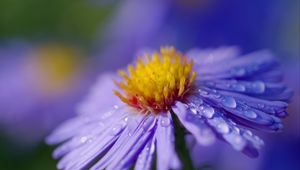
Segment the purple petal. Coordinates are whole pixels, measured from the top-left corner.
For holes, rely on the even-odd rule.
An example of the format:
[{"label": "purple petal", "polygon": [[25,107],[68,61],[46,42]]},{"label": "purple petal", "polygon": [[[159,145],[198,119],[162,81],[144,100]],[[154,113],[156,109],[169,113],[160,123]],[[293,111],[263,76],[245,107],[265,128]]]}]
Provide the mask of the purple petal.
[{"label": "purple petal", "polygon": [[252,81],[232,80],[228,80],[224,79],[226,80],[213,80],[201,82],[198,82],[199,84],[200,85],[215,89],[233,92],[245,94],[255,97],[272,100],[286,100],[290,97],[291,93],[290,95],[286,94],[288,89],[286,86],[281,83],[269,83],[257,80]]},{"label": "purple petal", "polygon": [[[228,143],[232,145],[232,147],[249,155],[254,157],[258,155],[257,151],[263,143],[257,136],[255,136],[249,131],[240,127],[233,122],[229,117],[225,115],[226,113],[219,110],[221,109],[213,108],[213,113],[208,116],[205,110],[210,106],[204,101],[200,102],[193,97],[193,101],[187,105],[180,103],[176,104],[177,109],[176,113],[181,120],[185,121],[185,119],[196,122],[197,121],[192,119],[201,119],[205,120],[205,123],[210,126],[213,130],[217,137],[223,139]],[[186,117],[181,118],[184,114],[181,113],[185,113]],[[198,136],[193,136],[196,138]]]},{"label": "purple petal", "polygon": [[266,130],[277,130],[281,128],[282,126],[280,119],[270,114],[274,114],[277,112],[273,113],[266,113],[258,109],[251,107],[251,105],[247,105],[247,97],[243,100],[234,97],[235,93],[231,95],[227,95],[225,94],[227,93],[223,92],[214,91],[206,89],[207,90],[199,90],[200,97],[203,101],[204,100],[214,107],[219,108],[220,108],[227,113],[227,116],[232,117],[238,118],[240,120],[244,121],[245,123],[248,127],[259,128]]},{"label": "purple petal", "polygon": [[[97,128],[92,131],[88,133],[82,132],[76,135],[73,139],[81,140],[82,144],[78,147],[69,145],[69,148],[74,148],[71,150],[59,161],[58,166],[59,169],[79,169],[83,168],[100,155],[116,141],[121,133],[125,127],[127,123],[126,121],[126,117],[122,117],[115,117],[114,121],[106,125],[105,128]],[[83,139],[80,138],[82,134],[86,134]],[[84,129],[86,125],[80,127]],[[97,121],[94,125],[97,126]],[[88,138],[90,134],[91,138]],[[63,154],[62,152],[58,154]]]},{"label": "purple petal", "polygon": [[154,137],[153,139],[148,141],[148,142],[144,148],[141,152],[138,157],[135,165],[134,170],[150,170],[152,165],[153,156],[155,151],[155,142]]},{"label": "purple petal", "polygon": [[[47,137],[46,142],[49,144],[56,144],[64,141],[74,136],[82,131],[85,133],[85,128],[89,127],[84,125],[92,124],[96,124],[95,123],[99,125],[98,129],[100,130],[105,129],[107,125],[108,125],[117,120],[114,118],[122,118],[126,113],[127,115],[127,111],[122,108],[118,108],[101,114],[99,113],[88,115],[82,115],[69,120],[58,127],[51,135]],[[74,129],[78,129],[79,130],[74,130]]]},{"label": "purple petal", "polygon": [[[100,76],[99,77],[96,83],[91,89],[88,96],[86,98],[78,107],[77,110],[79,114],[89,114],[102,113],[107,111],[117,105],[121,105],[121,102],[117,96],[113,94],[113,90],[117,89],[118,88],[114,85],[113,80],[117,80],[117,78],[115,74],[107,73]],[[104,96],[110,96],[108,97],[102,97]]]},{"label": "purple petal", "polygon": [[160,115],[159,118],[158,128],[157,128],[155,136],[156,140],[157,154],[157,170],[159,170],[180,169],[181,165],[178,157],[175,151],[174,140],[174,132],[172,119],[170,113],[165,114],[167,115]]},{"label": "purple petal", "polygon": [[258,155],[258,149],[260,149],[263,144],[263,141],[256,136],[252,134],[249,130],[246,130],[240,127],[238,127],[231,121],[230,121],[219,113],[216,113],[212,119],[208,119],[207,122],[215,131],[219,138],[223,139],[224,140],[230,144],[236,150],[244,152],[246,154],[251,157],[257,157]]},{"label": "purple petal", "polygon": [[132,115],[128,121],[128,125],[118,140],[114,145],[91,169],[125,169],[130,167],[134,162],[138,155],[145,146],[148,141],[152,138],[154,134],[154,130],[156,126],[156,119],[152,116],[136,115]]},{"label": "purple petal", "polygon": [[202,65],[213,64],[214,64],[225,61],[226,60],[236,58],[240,53],[240,51],[238,47],[219,47],[221,48],[213,49],[194,49],[187,52],[187,56],[193,60],[198,67],[199,64],[200,68]]},{"label": "purple petal", "polygon": [[266,72],[278,65],[277,64],[277,62],[269,51],[259,51],[247,55],[236,58],[231,60],[227,60],[222,63],[218,63],[218,65],[216,65],[216,63],[204,65],[196,69],[198,74],[198,77],[201,77],[201,80],[211,80],[225,78],[242,78],[249,77],[257,75],[257,73],[261,73]]},{"label": "purple petal", "polygon": [[172,108],[174,112],[178,117],[180,121],[183,125],[195,138],[199,144],[206,146],[212,144],[215,140],[215,135],[211,129],[207,126],[204,119],[198,115],[197,111],[195,110],[188,110],[188,106],[183,104],[184,103],[177,102],[175,106]]}]

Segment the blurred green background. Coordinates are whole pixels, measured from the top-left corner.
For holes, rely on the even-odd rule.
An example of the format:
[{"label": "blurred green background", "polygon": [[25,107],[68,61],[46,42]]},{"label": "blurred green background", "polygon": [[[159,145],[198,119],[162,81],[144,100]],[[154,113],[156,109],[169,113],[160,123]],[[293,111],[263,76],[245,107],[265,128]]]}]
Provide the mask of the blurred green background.
[{"label": "blurred green background", "polygon": [[[99,35],[102,26],[110,16],[114,9],[114,5],[112,4],[101,5],[93,3],[89,3],[85,0],[4,0],[0,0],[0,44],[13,41],[24,40],[36,43],[37,44],[41,42],[57,42],[65,44],[76,44],[81,50],[86,51],[96,39]],[[11,140],[5,135],[0,135],[0,170],[16,170],[20,169],[27,170],[50,170],[55,169],[56,161],[51,158],[53,147],[46,146],[42,141],[38,144],[27,146],[28,145],[22,146],[22,141],[15,142]],[[0,59],[5,56],[0,55]]]}]

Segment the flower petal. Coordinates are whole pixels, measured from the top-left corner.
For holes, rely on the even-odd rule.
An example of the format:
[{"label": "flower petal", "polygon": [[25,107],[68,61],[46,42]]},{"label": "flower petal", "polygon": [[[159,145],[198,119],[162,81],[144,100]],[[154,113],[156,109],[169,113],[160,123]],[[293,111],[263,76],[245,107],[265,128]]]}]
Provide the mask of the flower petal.
[{"label": "flower petal", "polygon": [[[211,118],[204,118],[207,125],[213,130],[217,137],[225,141],[230,144],[233,148],[239,151],[241,151],[249,156],[254,157],[258,156],[258,152],[257,150],[263,145],[263,141],[256,136],[251,133],[250,131],[243,128],[239,127],[232,121],[224,116],[219,110],[215,109],[214,108],[214,112],[215,112]],[[202,115],[202,111],[193,112],[192,109],[197,109],[192,106],[189,106],[180,102],[176,103],[176,105],[177,111],[176,112],[179,116],[180,117],[183,115],[179,115],[185,112],[186,115],[197,115],[192,118],[195,119],[201,119]]]},{"label": "flower petal", "polygon": [[[216,64],[216,63],[207,64],[199,67],[195,64],[198,75],[198,76],[202,81],[207,80],[211,80],[229,78],[236,78],[240,79],[245,78],[249,78],[253,76],[255,76],[259,73],[261,74],[265,72],[267,72],[271,69],[278,66],[277,62],[273,56],[269,51],[257,51],[240,57],[229,60],[225,60],[224,62]],[[196,60],[195,63],[197,63]]]},{"label": "flower petal", "polygon": [[148,141],[152,138],[154,134],[154,130],[156,127],[156,119],[152,116],[137,115],[133,115],[128,121],[128,125],[118,140],[108,152],[94,165],[93,165],[91,169],[124,169],[129,168],[129,166],[133,164],[138,155],[145,146]]},{"label": "flower petal", "polygon": [[114,118],[120,118],[122,119],[124,115],[128,113],[128,111],[122,108],[118,108],[101,114],[81,115],[67,121],[58,127],[51,135],[46,138],[46,142],[49,144],[57,144],[71,138],[79,133],[86,133],[86,128],[87,128],[91,125],[92,127],[95,123],[99,125],[98,128],[100,131],[107,128],[107,124],[108,125],[117,120]]},{"label": "flower petal", "polygon": [[[210,105],[211,105],[216,108],[220,108],[226,115],[228,117],[240,122],[243,122],[243,125],[249,127],[257,129],[260,129],[268,131],[276,131],[282,128],[282,124],[280,119],[272,115],[266,113],[260,110],[254,108],[248,105],[247,104],[247,100],[244,101],[234,97],[234,96],[230,95],[226,95],[220,92],[206,89],[207,90],[199,90],[199,94],[200,94],[198,97]],[[198,96],[194,96],[195,99]]]},{"label": "flower petal", "polygon": [[[61,150],[57,151],[58,155],[62,155],[65,153],[59,153],[59,151],[68,152],[58,163],[58,169],[81,169],[89,165],[93,161],[103,154],[104,154],[106,150],[110,148],[115,141],[119,138],[120,134],[124,129],[127,123],[124,117],[119,117],[121,118],[117,119],[109,124],[106,125],[105,128],[97,128],[90,132],[85,134],[88,136],[84,136],[84,141],[82,141],[81,145],[77,146],[71,146],[73,139],[82,140],[81,135],[85,133],[76,134],[74,138],[70,141],[70,143],[66,143],[65,146],[68,146],[67,149],[73,149],[71,150]],[[85,124],[82,128],[84,129],[86,126]],[[60,149],[62,148],[57,148]]]},{"label": "flower petal", "polygon": [[178,103],[172,108],[174,112],[178,117],[180,121],[183,125],[195,138],[199,144],[206,146],[211,144],[214,143],[215,139],[215,135],[213,131],[207,125],[205,122],[205,119],[202,118],[198,115],[196,110],[187,111],[188,108],[185,105]]},{"label": "flower petal", "polygon": [[144,148],[141,152],[138,157],[135,165],[134,170],[150,170],[152,165],[153,156],[155,151],[155,142],[154,137],[153,139],[148,141],[148,142]]},{"label": "flower petal", "polygon": [[216,49],[194,49],[190,50],[187,52],[187,56],[195,61],[195,64],[200,66],[210,64],[214,64],[225,61],[226,60],[236,58],[240,53],[240,51],[238,47],[233,46],[231,47],[220,47]]},{"label": "flower petal", "polygon": [[[113,94],[113,90],[117,89],[118,88],[114,85],[113,80],[117,80],[118,78],[115,74],[109,73],[107,73],[100,76],[99,77],[96,83],[92,87],[90,90],[89,94],[86,98],[77,108],[77,112],[80,114],[90,114],[101,113],[105,112],[109,110],[115,106],[122,104],[116,95]],[[108,98],[103,96],[109,96]]]},{"label": "flower petal", "polygon": [[178,157],[175,151],[174,140],[174,135],[173,122],[170,113],[165,114],[167,115],[163,115],[163,114],[159,116],[159,120],[158,127],[155,134],[157,151],[157,170],[159,170],[180,169],[181,165]]},{"label": "flower petal", "polygon": [[291,96],[291,92],[288,96],[287,92],[290,91],[286,86],[281,83],[270,83],[259,80],[246,81],[240,80],[235,80],[231,79],[229,80],[225,79],[223,80],[214,80],[199,82],[198,81],[199,85],[208,87],[214,89],[233,92],[240,93],[244,94],[263,99],[273,100],[281,100],[285,101]]}]

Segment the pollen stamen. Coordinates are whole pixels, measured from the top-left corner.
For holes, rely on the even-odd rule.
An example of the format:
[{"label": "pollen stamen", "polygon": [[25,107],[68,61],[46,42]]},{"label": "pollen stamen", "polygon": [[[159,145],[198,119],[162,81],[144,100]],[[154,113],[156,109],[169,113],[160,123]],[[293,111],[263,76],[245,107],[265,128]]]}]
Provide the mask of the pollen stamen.
[{"label": "pollen stamen", "polygon": [[145,59],[139,57],[135,66],[131,65],[128,66],[128,72],[120,70],[118,73],[124,80],[123,82],[116,82],[117,86],[121,89],[123,93],[114,90],[114,92],[121,100],[123,102],[139,110],[144,113],[152,112],[157,113],[165,111],[171,107],[176,100],[182,100],[184,96],[190,89],[196,77],[196,72],[192,71],[193,61],[188,59],[187,57],[178,52],[172,47],[165,48],[161,48],[161,53],[147,54]]}]

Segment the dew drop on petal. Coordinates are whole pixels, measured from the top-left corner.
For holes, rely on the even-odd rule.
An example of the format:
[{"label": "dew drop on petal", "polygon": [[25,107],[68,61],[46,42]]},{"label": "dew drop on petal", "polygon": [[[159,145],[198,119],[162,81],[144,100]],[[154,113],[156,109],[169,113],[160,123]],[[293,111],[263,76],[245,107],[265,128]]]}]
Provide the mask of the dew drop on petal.
[{"label": "dew drop on petal", "polygon": [[194,101],[195,105],[200,106],[203,104],[203,100],[202,99],[198,99]]},{"label": "dew drop on petal", "polygon": [[169,118],[167,117],[163,117],[160,122],[161,124],[161,126],[166,127],[168,127],[170,124],[171,123]]},{"label": "dew drop on petal", "polygon": [[84,136],[80,138],[80,142],[83,143],[84,143],[89,139],[85,136]]},{"label": "dew drop on petal", "polygon": [[102,114],[101,118],[104,119],[106,119],[112,115],[112,112],[107,112],[103,114]]},{"label": "dew drop on petal", "polygon": [[198,90],[201,95],[206,95],[210,94],[206,91],[200,89]]},{"label": "dew drop on petal", "polygon": [[227,107],[230,108],[236,108],[237,105],[235,99],[233,97],[225,96],[222,100],[222,104]]},{"label": "dew drop on petal", "polygon": [[251,131],[249,130],[247,130],[243,133],[249,136],[252,136],[253,135]]},{"label": "dew drop on petal", "polygon": [[200,144],[205,145],[203,146],[207,146],[213,143],[214,143],[215,139],[215,134],[209,129],[203,129],[201,132],[201,140],[199,139]]},{"label": "dew drop on petal", "polygon": [[218,132],[223,133],[228,133],[229,132],[229,128],[227,124],[224,122],[220,122],[217,126],[217,128]]},{"label": "dew drop on petal", "polygon": [[122,128],[121,125],[117,125],[111,129],[111,135],[115,135],[119,134]]},{"label": "dew drop on petal", "polygon": [[197,110],[194,108],[192,108],[190,109],[193,114],[198,114]]},{"label": "dew drop on petal", "polygon": [[203,110],[203,115],[207,118],[212,118],[214,114],[214,109],[211,107],[205,107]]},{"label": "dew drop on petal", "polygon": [[234,149],[238,150],[242,150],[246,144],[245,140],[238,134],[234,133],[229,133],[225,135],[224,134],[224,138],[232,145]]},{"label": "dew drop on petal", "polygon": [[258,108],[263,109],[264,108],[264,104],[258,103]]},{"label": "dew drop on petal", "polygon": [[253,88],[255,92],[259,93],[263,93],[265,90],[265,84],[264,83],[260,81],[257,81],[252,84],[252,88]]},{"label": "dew drop on petal", "polygon": [[233,89],[240,92],[244,92],[246,89],[246,87],[244,85],[240,84],[234,84],[233,86],[232,84],[232,89]]},{"label": "dew drop on petal", "polygon": [[243,76],[246,72],[247,71],[243,68],[235,68],[231,70],[231,73],[237,76]]},{"label": "dew drop on petal", "polygon": [[246,110],[244,113],[246,117],[253,119],[257,118],[257,115],[254,111],[250,110]]}]

